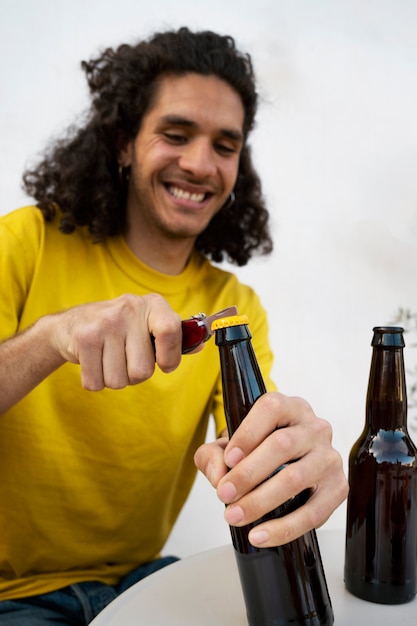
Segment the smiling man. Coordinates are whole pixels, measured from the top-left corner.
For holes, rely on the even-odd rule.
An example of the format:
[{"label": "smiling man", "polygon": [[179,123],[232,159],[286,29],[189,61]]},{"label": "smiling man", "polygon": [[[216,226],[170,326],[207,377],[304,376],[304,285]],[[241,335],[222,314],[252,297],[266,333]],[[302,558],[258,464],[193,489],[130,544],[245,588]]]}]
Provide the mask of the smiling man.
[{"label": "smiling man", "polygon": [[[232,38],[209,32],[182,30],[157,34],[145,41],[104,51],[95,59],[83,63],[93,103],[86,123],[49,148],[39,165],[24,174],[24,184],[34,203],[0,218],[0,538],[0,624],[27,626],[88,624],[107,603],[136,581],[173,560],[160,554],[195,478],[195,463],[206,475],[224,503],[226,522],[240,526],[254,521],[304,489],[311,488],[310,499],[296,512],[253,528],[249,536],[254,545],[267,547],[284,543],[323,523],[346,496],[347,485],[340,456],[331,445],[331,425],[316,416],[306,401],[278,393],[270,376],[272,361],[266,314],[254,291],[211,263],[227,259],[242,266],[256,253],[269,253],[272,247],[259,178],[252,165],[248,140],[255,119],[257,96],[250,58],[238,51]],[[229,442],[225,434],[219,359],[214,341],[192,355],[181,356],[181,319],[201,311],[212,313],[234,304],[250,318],[254,346],[269,390],[257,403]],[[209,416],[215,419],[219,440],[204,443]],[[289,467],[264,483],[276,468],[291,460]]]},{"label": "smiling man", "polygon": [[[152,267],[169,274],[178,274],[185,268],[194,246],[195,239],[207,226],[216,213],[225,205],[235,185],[243,139],[244,110],[239,94],[223,80],[217,77],[190,73],[185,76],[168,76],[161,78],[152,106],[144,115],[139,132],[122,150],[119,159],[124,168],[130,168],[130,182],[127,200],[127,216],[129,227],[126,237],[129,246],[136,255]],[[167,237],[169,246],[163,246]]]}]

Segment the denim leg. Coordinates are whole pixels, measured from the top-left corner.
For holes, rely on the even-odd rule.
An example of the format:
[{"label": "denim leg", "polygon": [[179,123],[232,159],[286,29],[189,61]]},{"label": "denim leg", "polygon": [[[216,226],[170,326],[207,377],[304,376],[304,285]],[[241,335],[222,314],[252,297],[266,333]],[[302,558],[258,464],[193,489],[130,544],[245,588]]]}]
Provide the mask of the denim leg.
[{"label": "denim leg", "polygon": [[124,577],[117,587],[113,587],[97,582],[81,582],[50,593],[21,599],[0,601],[0,626],[47,626],[51,624],[58,626],[87,626],[111,601],[138,581],[158,570],[178,560],[177,557],[167,556],[145,564],[134,570]]},{"label": "denim leg", "polygon": [[83,615],[82,626],[89,624],[110,602],[116,598],[118,594],[115,588],[106,584],[97,582],[82,582],[70,586],[71,591],[78,599]]},{"label": "denim leg", "polygon": [[79,602],[76,596],[68,588],[47,594],[20,599],[0,601],[0,626],[45,626],[51,624],[58,626],[84,626],[85,624]]},{"label": "denim leg", "polygon": [[110,586],[94,582],[88,582],[69,586],[55,592],[27,598],[0,602],[0,626],[45,626],[51,624],[62,626],[85,626],[117,596],[116,590]]}]

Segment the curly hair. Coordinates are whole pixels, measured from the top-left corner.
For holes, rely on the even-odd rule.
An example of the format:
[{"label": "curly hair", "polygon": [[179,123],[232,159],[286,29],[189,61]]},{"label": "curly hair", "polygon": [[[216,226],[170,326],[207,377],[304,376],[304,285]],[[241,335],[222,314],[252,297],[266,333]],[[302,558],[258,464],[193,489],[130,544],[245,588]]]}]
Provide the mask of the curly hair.
[{"label": "curly hair", "polygon": [[193,33],[185,26],[176,31],[161,32],[135,45],[124,44],[115,49],[107,48],[97,58],[80,63],[86,74],[92,102],[90,111],[82,127],[71,127],[66,136],[52,143],[35,167],[27,169],[23,175],[23,187],[27,194],[34,198],[45,219],[50,222],[59,208],[60,214],[60,231],[70,233],[78,226],[86,226],[95,243],[126,231],[126,212],[127,184],[120,180],[117,155],[120,149],[136,136],[140,128],[142,117],[152,104],[160,77],[164,75],[183,75],[190,72],[206,75],[215,75],[230,84],[239,93],[244,109],[244,141],[235,188],[235,202],[219,211],[207,227],[198,237],[195,244],[196,249],[218,263],[226,258],[237,265],[245,265],[254,253],[267,254],[273,249],[268,226],[269,215],[263,199],[260,180],[253,166],[246,138],[254,125],[257,106],[257,95],[251,58],[237,51],[234,38],[207,31]]}]

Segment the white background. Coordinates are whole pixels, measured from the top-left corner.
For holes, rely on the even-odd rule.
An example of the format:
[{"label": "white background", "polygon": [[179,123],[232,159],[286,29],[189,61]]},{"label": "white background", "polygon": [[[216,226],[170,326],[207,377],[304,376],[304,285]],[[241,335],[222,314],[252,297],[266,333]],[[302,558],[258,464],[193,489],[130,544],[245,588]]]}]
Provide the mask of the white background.
[{"label": "white background", "polygon": [[[79,61],[93,57],[102,47],[135,41],[157,30],[185,25],[234,35],[240,48],[251,53],[256,68],[262,101],[252,145],[273,221],[275,252],[268,260],[259,260],[237,272],[242,280],[255,286],[270,314],[272,344],[276,355],[274,374],[282,392],[306,397],[319,415],[328,419],[334,427],[334,444],[341,452],[346,466],[349,449],[362,430],[373,325],[392,323],[399,307],[417,310],[416,272],[417,261],[417,3],[413,0],[169,0],[0,0],[0,152],[1,214],[29,202],[20,190],[20,178],[25,165],[88,106],[87,89]],[[229,541],[228,528],[223,520],[223,507],[201,476],[165,550],[184,556]],[[328,527],[343,528],[346,508],[341,506],[327,523]],[[406,362],[412,365],[414,350],[406,350]]]}]

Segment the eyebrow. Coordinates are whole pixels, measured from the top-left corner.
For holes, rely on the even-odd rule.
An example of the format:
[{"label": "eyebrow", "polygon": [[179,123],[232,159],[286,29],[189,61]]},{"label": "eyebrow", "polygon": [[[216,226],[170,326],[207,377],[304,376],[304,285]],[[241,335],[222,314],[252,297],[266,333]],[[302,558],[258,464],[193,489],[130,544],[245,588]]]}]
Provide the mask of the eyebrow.
[{"label": "eyebrow", "polygon": [[[161,122],[164,124],[175,126],[191,128],[197,128],[198,124],[196,122],[175,114],[169,114],[161,117]],[[231,129],[223,128],[225,129],[220,129],[220,133],[224,136],[238,142],[243,142],[244,139],[243,132],[239,130]]]}]

